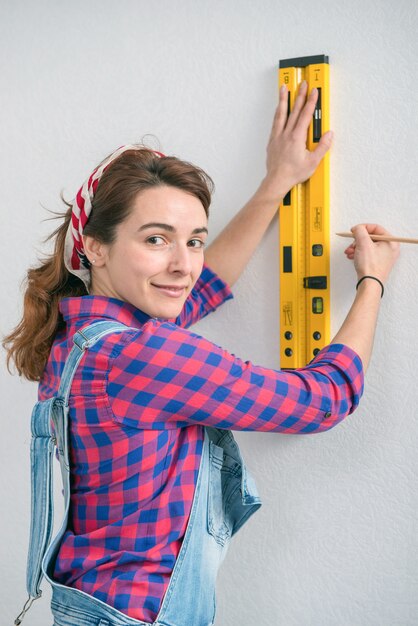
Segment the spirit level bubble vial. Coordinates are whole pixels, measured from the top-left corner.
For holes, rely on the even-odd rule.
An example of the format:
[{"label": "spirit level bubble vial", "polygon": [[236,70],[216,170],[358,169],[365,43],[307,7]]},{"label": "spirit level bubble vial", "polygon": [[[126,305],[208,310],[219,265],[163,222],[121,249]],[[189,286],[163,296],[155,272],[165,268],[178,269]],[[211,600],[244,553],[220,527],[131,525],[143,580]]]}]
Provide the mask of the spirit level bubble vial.
[{"label": "spirit level bubble vial", "polygon": [[[329,157],[327,153],[310,180],[291,189],[280,206],[279,217],[280,297],[280,367],[288,369],[303,367],[330,341],[330,256],[329,244],[330,220]],[[320,55],[279,61],[279,87],[286,85],[288,92],[288,111],[292,109],[301,82],[306,79],[309,93],[314,87],[318,88],[318,99],[308,134],[307,148],[313,151],[321,137],[329,128],[329,61],[327,56]]]}]

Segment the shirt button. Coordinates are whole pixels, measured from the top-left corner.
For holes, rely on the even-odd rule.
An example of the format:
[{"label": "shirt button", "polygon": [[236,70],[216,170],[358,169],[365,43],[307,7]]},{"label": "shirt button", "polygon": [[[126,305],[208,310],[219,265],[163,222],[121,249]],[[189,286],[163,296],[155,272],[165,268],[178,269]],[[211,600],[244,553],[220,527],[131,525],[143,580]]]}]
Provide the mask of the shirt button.
[{"label": "shirt button", "polygon": [[331,417],[332,413],[329,411],[325,413],[324,416],[325,419]]}]

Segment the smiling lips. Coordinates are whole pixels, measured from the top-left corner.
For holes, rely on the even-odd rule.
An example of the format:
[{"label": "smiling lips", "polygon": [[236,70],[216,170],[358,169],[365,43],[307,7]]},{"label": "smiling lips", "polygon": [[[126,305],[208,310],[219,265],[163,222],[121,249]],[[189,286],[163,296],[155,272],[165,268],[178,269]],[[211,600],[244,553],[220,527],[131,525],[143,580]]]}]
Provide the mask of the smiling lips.
[{"label": "smiling lips", "polygon": [[174,285],[161,285],[150,283],[162,293],[172,298],[177,298],[183,296],[188,286]]}]

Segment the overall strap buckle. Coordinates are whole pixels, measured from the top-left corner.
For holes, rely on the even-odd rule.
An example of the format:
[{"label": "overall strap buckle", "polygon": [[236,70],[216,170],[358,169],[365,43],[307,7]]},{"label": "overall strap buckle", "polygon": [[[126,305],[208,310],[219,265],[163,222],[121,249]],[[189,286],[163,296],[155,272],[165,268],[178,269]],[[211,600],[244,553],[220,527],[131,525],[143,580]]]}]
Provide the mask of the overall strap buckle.
[{"label": "overall strap buckle", "polygon": [[14,622],[14,626],[18,626],[21,624],[24,617],[26,613],[30,608],[35,600],[36,600],[42,596],[42,592],[40,590],[40,592],[36,597],[32,597],[29,595],[28,599],[25,604],[21,612],[17,617]]}]

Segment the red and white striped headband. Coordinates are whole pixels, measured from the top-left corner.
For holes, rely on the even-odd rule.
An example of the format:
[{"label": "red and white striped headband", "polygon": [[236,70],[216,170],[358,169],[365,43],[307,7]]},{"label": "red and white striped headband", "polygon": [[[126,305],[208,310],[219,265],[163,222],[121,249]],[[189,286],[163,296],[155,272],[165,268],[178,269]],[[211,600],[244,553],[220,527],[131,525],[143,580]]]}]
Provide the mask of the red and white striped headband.
[{"label": "red and white striped headband", "polygon": [[[83,230],[89,218],[92,208],[92,201],[102,174],[112,162],[116,159],[124,152],[128,150],[137,150],[143,148],[136,145],[126,145],[120,147],[107,158],[100,166],[96,168],[78,191],[72,205],[72,212],[71,221],[66,236],[64,252],[64,262],[66,267],[69,272],[81,279],[89,291],[90,281],[91,279],[88,261],[84,251],[83,238]],[[163,153],[152,151],[159,157],[163,157]]]}]

